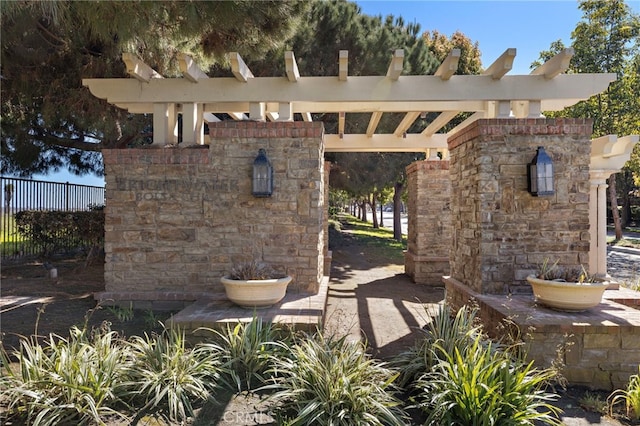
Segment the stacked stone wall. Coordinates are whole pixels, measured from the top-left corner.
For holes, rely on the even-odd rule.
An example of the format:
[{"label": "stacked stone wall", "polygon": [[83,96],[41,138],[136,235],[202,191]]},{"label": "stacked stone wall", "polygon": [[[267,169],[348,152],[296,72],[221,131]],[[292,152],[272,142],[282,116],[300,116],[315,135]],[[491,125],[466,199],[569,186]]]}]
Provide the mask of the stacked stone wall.
[{"label": "stacked stone wall", "polygon": [[[591,121],[582,119],[488,119],[477,121],[454,135],[448,142],[450,153],[450,171],[452,186],[451,204],[453,223],[451,276],[480,293],[497,294],[511,292],[530,291],[525,279],[547,258],[569,267],[589,266],[589,177]],[[554,196],[534,197],[527,190],[527,167],[535,155],[537,146],[544,146],[554,163],[555,192]]]},{"label": "stacked stone wall", "polygon": [[[105,235],[105,292],[100,298],[118,301],[137,300],[141,301],[160,300],[170,301],[191,300],[224,291],[218,279],[228,272],[233,262],[257,258],[294,277],[288,291],[316,293],[323,274],[325,189],[322,135],[322,123],[286,122],[267,123],[247,122],[223,122],[210,125],[211,145],[191,148],[155,148],[116,150],[104,150],[107,193]],[[252,164],[260,148],[265,149],[274,169],[274,194],[268,198],[256,198],[251,195]]]},{"label": "stacked stone wall", "polygon": [[405,254],[405,271],[415,283],[436,286],[442,286],[442,275],[449,275],[449,255],[451,244],[451,212],[450,208],[451,184],[449,173],[449,161],[429,160],[412,163],[406,168],[407,178],[408,198],[407,202],[408,216],[408,239],[407,250]]}]

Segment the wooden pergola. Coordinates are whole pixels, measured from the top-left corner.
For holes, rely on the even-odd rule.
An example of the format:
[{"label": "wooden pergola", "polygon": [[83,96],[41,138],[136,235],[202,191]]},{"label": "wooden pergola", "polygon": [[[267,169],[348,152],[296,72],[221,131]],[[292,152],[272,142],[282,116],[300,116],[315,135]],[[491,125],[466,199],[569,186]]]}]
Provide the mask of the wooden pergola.
[{"label": "wooden pergola", "polygon": [[[300,76],[293,51],[284,52],[286,75],[281,77],[255,77],[237,52],[228,53],[233,77],[209,78],[187,54],[180,55],[181,78],[164,78],[133,54],[125,53],[123,59],[132,78],[102,79],[83,79],[83,85],[89,88],[92,94],[132,113],[153,114],[153,143],[159,145],[177,143],[177,116],[182,113],[183,145],[204,144],[203,123],[220,121],[216,114],[224,113],[237,120],[278,121],[293,121],[296,113],[305,121],[312,121],[312,113],[335,113],[339,116],[337,134],[325,134],[325,151],[334,152],[430,152],[446,150],[449,136],[480,118],[540,118],[543,111],[559,111],[604,90],[616,78],[616,74],[565,74],[574,49],[566,49],[527,75],[509,75],[517,50],[510,47],[480,75],[455,75],[460,57],[460,49],[452,50],[433,75],[412,76],[402,75],[404,52],[400,49],[393,51],[386,76],[348,76],[348,51],[340,51],[338,76]],[[345,123],[350,113],[371,113],[365,134],[345,134]],[[404,117],[391,134],[377,133],[377,128],[383,113],[405,113]],[[419,133],[407,132],[418,118],[432,112],[440,113]],[[461,112],[472,113],[465,121],[446,133],[438,132]]]}]

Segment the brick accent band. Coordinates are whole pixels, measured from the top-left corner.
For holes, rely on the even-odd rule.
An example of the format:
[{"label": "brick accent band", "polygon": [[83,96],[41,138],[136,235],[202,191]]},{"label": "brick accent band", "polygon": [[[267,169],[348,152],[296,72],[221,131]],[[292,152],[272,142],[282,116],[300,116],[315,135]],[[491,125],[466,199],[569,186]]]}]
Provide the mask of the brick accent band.
[{"label": "brick accent band", "polygon": [[319,138],[323,137],[324,127],[322,122],[305,122],[301,121],[293,122],[267,122],[245,121],[223,121],[209,124],[209,134],[212,139],[219,138],[300,138],[300,137]]}]

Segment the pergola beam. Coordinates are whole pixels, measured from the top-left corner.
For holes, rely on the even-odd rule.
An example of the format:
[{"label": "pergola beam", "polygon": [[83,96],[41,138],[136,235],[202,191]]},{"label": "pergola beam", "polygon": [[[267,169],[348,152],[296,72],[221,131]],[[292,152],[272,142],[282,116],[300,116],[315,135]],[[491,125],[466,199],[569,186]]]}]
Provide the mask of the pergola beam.
[{"label": "pergola beam", "polygon": [[233,74],[237,80],[246,83],[249,79],[253,79],[254,76],[240,55],[236,52],[230,52],[227,56],[230,61]]},{"label": "pergola beam", "polygon": [[339,71],[338,78],[339,76],[339,81],[347,81],[348,75],[348,51],[346,50],[340,50],[339,53]]},{"label": "pergola beam", "polygon": [[421,113],[419,112],[408,112],[396,128],[393,134],[397,137],[403,136],[415,121],[419,117]]},{"label": "pergola beam", "polygon": [[300,77],[300,75],[293,51],[284,51],[285,64],[285,68],[288,80],[291,82],[297,82]]},{"label": "pergola beam", "polygon": [[383,114],[382,112],[378,111],[374,111],[371,115],[371,117],[366,131],[366,135],[369,139],[373,136]]},{"label": "pergola beam", "polygon": [[421,135],[428,137],[433,135],[448,123],[459,114],[459,111],[447,111],[440,114],[422,131]]},{"label": "pergola beam", "polygon": [[163,76],[158,73],[154,70],[137,56],[134,54],[126,52],[122,53],[122,58],[125,63],[128,74],[140,81],[147,83],[151,81],[151,79],[163,79]]},{"label": "pergola beam", "polygon": [[515,48],[508,48],[505,52],[490,65],[482,74],[485,75],[491,75],[492,79],[496,80],[500,79],[507,73],[512,69],[514,60],[517,52]]},{"label": "pergola beam", "polygon": [[457,70],[459,61],[461,56],[461,49],[452,49],[436,71],[433,75],[440,77],[444,81],[449,80],[452,75],[454,75]]},{"label": "pergola beam", "polygon": [[197,83],[201,79],[205,79],[209,78],[207,74],[202,71],[192,58],[193,57],[183,53],[178,55],[179,66],[182,73],[184,77],[188,80],[193,83]]},{"label": "pergola beam", "polygon": [[407,134],[405,138],[398,138],[392,134],[375,134],[369,137],[365,134],[345,134],[341,139],[339,135],[329,134],[324,134],[325,152],[425,152],[429,149],[447,149],[447,136],[443,134],[437,134],[428,138],[418,134]]},{"label": "pergola beam", "polygon": [[[232,79],[226,78],[204,79],[195,85],[180,79],[153,79],[143,86],[133,80],[121,79],[83,79],[83,84],[88,87],[95,96],[113,103],[195,102],[200,103],[233,102],[263,102],[266,98],[273,102],[334,102],[346,104],[368,102],[391,103],[430,102],[453,102],[485,101],[538,100],[546,101],[553,100],[582,100],[602,91],[617,77],[614,73],[604,74],[560,74],[552,82],[529,75],[506,76],[495,82],[490,77],[481,75],[454,75],[448,82],[434,76],[406,76],[395,82],[383,77],[373,76],[350,77],[348,85],[338,81],[333,77],[300,77],[299,84],[292,84],[281,77],[264,77],[253,79],[246,84],[232,84]],[[464,110],[456,107],[448,109]]]},{"label": "pergola beam", "polygon": [[558,75],[565,72],[568,68],[570,64],[570,61],[574,54],[574,48],[566,48],[540,66],[531,72],[531,75],[543,75],[547,79],[553,79]]},{"label": "pergola beam", "polygon": [[396,49],[393,53],[389,67],[386,76],[389,79],[393,81],[397,81],[403,70],[404,53],[404,49]]}]

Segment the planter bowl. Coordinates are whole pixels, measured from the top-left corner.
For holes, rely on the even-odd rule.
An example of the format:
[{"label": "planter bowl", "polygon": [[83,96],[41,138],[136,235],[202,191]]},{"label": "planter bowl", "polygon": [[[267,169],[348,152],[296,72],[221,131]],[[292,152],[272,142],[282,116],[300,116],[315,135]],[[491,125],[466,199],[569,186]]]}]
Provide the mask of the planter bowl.
[{"label": "planter bowl", "polygon": [[570,312],[580,312],[596,306],[601,302],[603,294],[609,285],[609,282],[579,283],[551,281],[540,279],[530,275],[527,280],[532,287],[536,302],[551,308],[558,310]]},{"label": "planter bowl", "polygon": [[286,293],[286,289],[293,277],[287,276],[283,278],[263,280],[236,280],[225,277],[221,278],[228,299],[239,306],[249,308],[265,308],[269,307],[283,299]]}]

